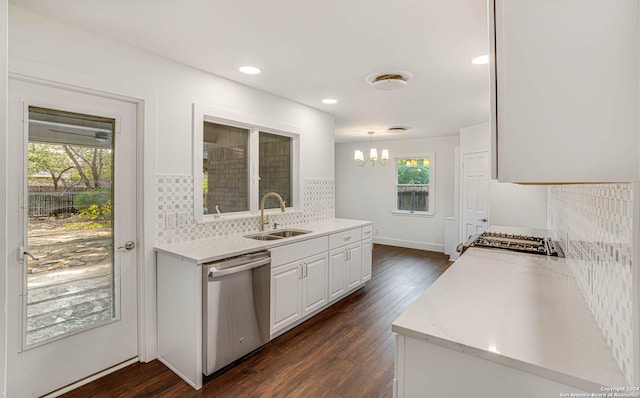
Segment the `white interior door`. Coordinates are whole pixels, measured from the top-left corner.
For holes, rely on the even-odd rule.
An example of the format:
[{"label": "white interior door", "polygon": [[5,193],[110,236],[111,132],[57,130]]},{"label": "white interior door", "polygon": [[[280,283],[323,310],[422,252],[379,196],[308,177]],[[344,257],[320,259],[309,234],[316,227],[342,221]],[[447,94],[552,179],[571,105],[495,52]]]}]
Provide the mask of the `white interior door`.
[{"label": "white interior door", "polygon": [[10,174],[8,184],[9,247],[14,253],[8,268],[7,317],[7,393],[9,397],[28,397],[46,394],[121,363],[137,357],[137,281],[135,245],[136,239],[136,148],[137,104],[39,84],[11,79],[9,83],[9,116],[8,145]]},{"label": "white interior door", "polygon": [[483,232],[488,226],[488,201],[489,179],[489,156],[487,151],[482,152],[463,154],[462,218],[462,240],[463,242],[473,235]]}]

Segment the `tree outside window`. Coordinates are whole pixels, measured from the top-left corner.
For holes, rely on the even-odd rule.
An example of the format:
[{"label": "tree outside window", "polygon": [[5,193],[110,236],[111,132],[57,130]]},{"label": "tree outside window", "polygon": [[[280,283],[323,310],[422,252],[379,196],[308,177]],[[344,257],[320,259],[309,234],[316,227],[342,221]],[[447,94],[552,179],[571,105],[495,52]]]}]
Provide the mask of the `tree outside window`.
[{"label": "tree outside window", "polygon": [[397,158],[395,162],[396,168],[396,212],[412,214],[433,214],[433,207],[434,196],[432,175],[434,158],[433,154],[421,156]]}]

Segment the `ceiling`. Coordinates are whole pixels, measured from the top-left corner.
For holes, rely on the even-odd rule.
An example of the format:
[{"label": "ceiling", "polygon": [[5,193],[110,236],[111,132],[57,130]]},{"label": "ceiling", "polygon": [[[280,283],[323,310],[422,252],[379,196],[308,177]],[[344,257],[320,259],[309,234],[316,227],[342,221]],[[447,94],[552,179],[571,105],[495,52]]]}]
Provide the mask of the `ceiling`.
[{"label": "ceiling", "polygon": [[[401,139],[453,135],[461,128],[487,121],[490,110],[488,65],[473,65],[470,60],[488,52],[486,0],[325,0],[315,1],[293,0],[67,0],[11,0],[12,4],[167,58],[307,105],[336,115],[336,142],[368,140],[367,130],[376,130],[375,139]],[[396,70],[410,71],[414,76],[405,88],[392,91],[375,90],[364,80],[367,75]],[[244,75],[237,70],[240,65],[253,65],[263,69],[260,75]],[[387,133],[386,129],[392,126],[410,126],[408,133]],[[332,105],[321,104],[322,98],[335,98],[339,103]]]}]

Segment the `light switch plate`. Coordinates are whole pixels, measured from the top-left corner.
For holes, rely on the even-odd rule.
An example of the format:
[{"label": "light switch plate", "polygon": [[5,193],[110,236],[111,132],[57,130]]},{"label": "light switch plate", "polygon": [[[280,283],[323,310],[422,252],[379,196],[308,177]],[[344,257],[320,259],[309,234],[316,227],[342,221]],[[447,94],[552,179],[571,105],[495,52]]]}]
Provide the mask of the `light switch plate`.
[{"label": "light switch plate", "polygon": [[177,213],[177,225],[180,226],[184,226],[186,223],[186,213]]},{"label": "light switch plate", "polygon": [[165,223],[167,227],[175,227],[176,225],[176,214],[174,213],[167,213],[165,216]]}]

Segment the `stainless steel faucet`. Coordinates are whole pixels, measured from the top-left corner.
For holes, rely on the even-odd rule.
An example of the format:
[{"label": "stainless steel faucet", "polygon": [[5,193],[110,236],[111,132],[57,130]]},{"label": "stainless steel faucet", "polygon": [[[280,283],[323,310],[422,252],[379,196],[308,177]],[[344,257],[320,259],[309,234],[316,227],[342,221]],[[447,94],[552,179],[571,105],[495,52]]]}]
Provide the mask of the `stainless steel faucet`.
[{"label": "stainless steel faucet", "polygon": [[281,212],[285,213],[285,203],[282,198],[278,193],[270,192],[265,194],[261,200],[260,208],[259,230],[264,232],[264,225],[269,223],[268,218],[268,214],[265,220],[264,213],[264,207],[266,199],[270,197],[274,197],[278,199],[280,203]]}]

